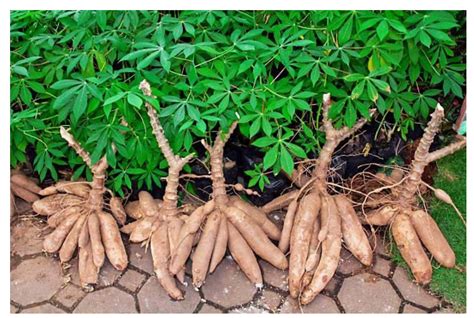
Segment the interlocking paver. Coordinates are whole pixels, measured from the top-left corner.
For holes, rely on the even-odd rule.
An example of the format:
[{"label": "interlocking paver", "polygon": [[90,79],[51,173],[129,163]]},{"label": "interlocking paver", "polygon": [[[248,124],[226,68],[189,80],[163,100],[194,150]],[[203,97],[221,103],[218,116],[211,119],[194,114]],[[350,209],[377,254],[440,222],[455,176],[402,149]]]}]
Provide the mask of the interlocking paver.
[{"label": "interlocking paver", "polygon": [[272,311],[275,311],[278,307],[284,297],[277,293],[273,291],[268,289],[264,289],[261,296],[258,300],[257,303],[266,308]]},{"label": "interlocking paver", "polygon": [[305,306],[300,306],[297,301],[298,300],[291,298],[293,297],[288,296],[281,309],[280,313],[340,313],[339,309],[333,299],[324,295],[319,294],[311,303]]},{"label": "interlocking paver", "polygon": [[231,313],[237,314],[242,313],[247,313],[251,314],[262,313],[269,313],[269,311],[267,309],[256,306],[254,304],[250,304],[250,305],[239,307],[233,309],[228,312]]},{"label": "interlocking paver", "polygon": [[145,252],[145,248],[143,248],[138,244],[129,244],[127,251],[129,258],[129,263],[146,272],[153,275],[153,263],[151,255],[150,250]]},{"label": "interlocking paver", "polygon": [[11,253],[17,255],[21,256],[30,255],[42,252],[43,246],[43,242],[41,229],[45,227],[45,225],[41,224],[37,221],[33,220],[26,220],[18,222],[11,227]]},{"label": "interlocking paver", "polygon": [[21,313],[65,313],[63,310],[56,307],[48,303],[46,303],[44,304],[26,309],[22,310]]},{"label": "interlocking paver", "polygon": [[390,273],[390,270],[391,262],[387,260],[380,257],[375,257],[375,263],[373,267],[373,271],[384,276],[388,277]]},{"label": "interlocking paver", "polygon": [[[97,283],[98,286],[105,287],[113,285],[118,278],[122,272],[115,269],[110,263],[107,258],[106,258],[102,267],[99,272]],[[81,286],[80,281],[78,267],[78,257],[76,257],[70,261],[70,268],[67,270],[70,276],[71,282],[78,286]]]},{"label": "interlocking paver", "polygon": [[133,292],[135,292],[141,285],[146,279],[145,275],[142,274],[134,270],[128,269],[119,280],[119,284],[124,287]]},{"label": "interlocking paver", "polygon": [[105,260],[104,264],[100,270],[98,278],[98,285],[101,286],[108,286],[113,285],[118,278],[122,273],[122,271],[116,270],[108,260]]},{"label": "interlocking paver", "polygon": [[393,277],[393,281],[400,291],[405,299],[428,308],[431,308],[439,304],[440,301],[435,297],[429,294],[425,289],[411,281],[408,276],[407,272],[401,267],[396,267]]},{"label": "interlocking paver", "polygon": [[369,273],[363,273],[345,279],[341,288],[338,294],[338,297],[344,309],[349,313],[397,313],[400,305],[401,301],[389,282],[374,275]]},{"label": "interlocking paver", "polygon": [[288,292],[288,270],[284,271],[276,268],[265,261],[261,260],[260,259],[259,263],[262,270],[263,278],[266,283],[273,286]]},{"label": "interlocking paver", "polygon": [[406,304],[403,309],[403,313],[426,313],[425,311],[417,307],[413,306],[409,304]]},{"label": "interlocking paver", "polygon": [[63,283],[59,262],[48,257],[40,256],[33,259],[25,260],[18,265],[11,273],[10,278],[10,288],[11,292],[10,296],[12,300],[21,305],[27,305],[49,299],[53,296]]},{"label": "interlocking paver", "polygon": [[219,304],[224,307],[234,306],[243,304],[251,300],[257,289],[247,278],[245,275],[232,260],[228,258],[224,258],[217,268],[215,272],[207,277],[206,281],[202,288],[205,298]]},{"label": "interlocking paver", "polygon": [[134,299],[132,295],[125,293],[125,292],[114,287],[109,287],[87,294],[75,309],[73,313],[137,313]]},{"label": "interlocking paver", "polygon": [[71,284],[67,284],[64,288],[60,289],[58,293],[54,296],[55,300],[67,307],[71,307],[84,297],[86,293],[81,289]]},{"label": "interlocking paver", "polygon": [[342,249],[340,258],[337,270],[338,272],[346,275],[355,273],[356,271],[360,270],[364,267],[363,266],[350,252],[345,249]]},{"label": "interlocking paver", "polygon": [[152,275],[141,289],[138,295],[139,306],[142,313],[192,313],[200,301],[200,296],[198,292],[193,289],[190,279],[186,278],[187,286],[183,286],[177,282],[179,288],[184,291],[185,295],[184,294],[185,299],[181,301],[172,301],[163,288],[159,283],[156,277]]},{"label": "interlocking paver", "polygon": [[204,304],[199,312],[200,313],[222,313],[222,311],[210,305],[206,304]]},{"label": "interlocking paver", "polygon": [[324,289],[327,292],[332,295],[336,293],[336,289],[337,289],[339,282],[340,284],[340,279],[334,276],[333,277],[329,282]]}]

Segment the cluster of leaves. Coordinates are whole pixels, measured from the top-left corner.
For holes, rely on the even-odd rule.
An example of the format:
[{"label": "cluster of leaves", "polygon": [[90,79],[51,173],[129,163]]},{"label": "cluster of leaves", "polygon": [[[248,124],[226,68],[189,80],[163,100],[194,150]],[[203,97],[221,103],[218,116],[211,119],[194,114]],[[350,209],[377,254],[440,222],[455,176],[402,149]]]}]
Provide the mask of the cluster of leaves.
[{"label": "cluster of leaves", "polygon": [[[26,146],[32,145],[36,153],[34,165],[42,180],[48,173],[56,179],[58,165],[68,165],[75,170],[75,177],[91,174],[58,135],[58,125],[69,125],[74,134],[91,152],[94,162],[105,153],[112,168],[109,181],[119,193],[135,181],[141,186],[159,185],[167,165],[157,146],[148,123],[144,101],[148,100],[158,111],[174,150],[181,154],[194,152],[193,144],[203,138],[210,139],[212,131],[239,118],[239,131],[255,146],[265,151],[263,163],[250,172],[251,184],[263,187],[268,180],[265,175],[268,171],[292,173],[294,160],[318,151],[325,137],[319,130],[322,93],[331,92],[335,102],[329,114],[338,126],[352,126],[360,116],[368,117],[370,107],[376,107],[381,117],[393,113],[394,123],[405,134],[417,119],[426,119],[438,95],[463,97],[465,56],[456,51],[456,42],[465,40],[465,16],[463,12],[345,11],[293,11],[289,12],[201,11],[168,12],[150,11],[11,11],[11,165],[26,161]],[[137,87],[143,78],[152,83],[157,100],[146,98]]]}]

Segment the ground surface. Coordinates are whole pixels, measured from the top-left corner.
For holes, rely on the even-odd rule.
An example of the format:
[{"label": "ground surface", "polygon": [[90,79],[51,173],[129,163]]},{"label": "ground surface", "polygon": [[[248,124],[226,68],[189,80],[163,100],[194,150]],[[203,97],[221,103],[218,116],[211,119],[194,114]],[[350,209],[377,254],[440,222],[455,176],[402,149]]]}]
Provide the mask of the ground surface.
[{"label": "ground surface", "polygon": [[[79,313],[132,313],[136,312],[151,313],[205,313],[238,312],[242,313],[265,312],[288,313],[363,313],[408,312],[412,313],[435,312],[452,312],[451,305],[411,282],[405,270],[391,262],[381,240],[377,238],[376,259],[374,266],[369,268],[364,267],[348,253],[344,251],[337,273],[324,291],[308,306],[300,308],[295,300],[288,296],[287,273],[276,269],[260,260],[265,282],[263,289],[259,290],[252,286],[230,257],[225,258],[214,274],[210,275],[201,290],[197,291],[189,286],[182,286],[186,293],[184,301],[178,302],[171,301],[153,276],[151,255],[135,244],[127,245],[130,261],[129,267],[123,272],[116,271],[107,261],[99,275],[99,283],[93,292],[85,292],[79,286],[77,267],[77,259],[72,261],[69,268],[62,268],[57,257],[43,253],[41,237],[45,234],[45,223],[27,214],[23,214],[11,225],[11,313],[54,313],[58,312]],[[281,222],[282,216],[278,214],[273,215],[276,222]],[[29,207],[20,204],[20,208],[24,211]],[[188,265],[187,274],[188,283],[190,279]]]}]

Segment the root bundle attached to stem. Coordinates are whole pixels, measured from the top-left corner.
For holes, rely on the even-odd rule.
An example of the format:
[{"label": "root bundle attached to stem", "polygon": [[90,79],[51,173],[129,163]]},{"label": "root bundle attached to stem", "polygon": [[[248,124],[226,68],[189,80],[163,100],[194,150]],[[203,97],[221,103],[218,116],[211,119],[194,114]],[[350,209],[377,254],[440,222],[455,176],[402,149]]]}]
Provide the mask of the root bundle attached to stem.
[{"label": "root bundle attached to stem", "polygon": [[291,296],[300,300],[302,304],[308,304],[321,292],[330,281],[336,270],[339,260],[343,237],[347,247],[363,264],[368,265],[372,264],[372,252],[366,235],[349,199],[342,195],[332,196],[327,191],[327,179],[332,156],[338,145],[365,124],[366,120],[361,118],[352,128],[345,127],[336,131],[328,117],[328,113],[331,102],[330,95],[326,94],[323,98],[323,127],[326,134],[326,142],[320,153],[315,167],[311,174],[311,178],[304,174],[304,170],[300,166],[290,178],[301,189],[292,191],[266,204],[263,209],[266,213],[288,206],[288,210],[284,223],[283,232],[279,246],[282,251],[286,252],[289,243],[290,254],[289,269],[289,290]]},{"label": "root bundle attached to stem", "polygon": [[[438,104],[434,111],[415,152],[413,160],[408,171],[404,173],[402,169],[396,169],[392,175],[388,176],[382,174],[382,178],[378,178],[378,186],[368,192],[365,196],[362,206],[363,212],[367,206],[372,210],[361,216],[361,220],[369,225],[380,226],[389,225],[395,241],[403,257],[409,266],[417,282],[424,285],[431,281],[432,271],[431,263],[424,249],[425,247],[438,263],[449,268],[455,267],[455,255],[436,223],[427,211],[418,209],[417,196],[422,185],[434,191],[435,196],[446,203],[453,205],[459,215],[459,212],[446,192],[440,189],[435,189],[423,182],[421,177],[426,166],[431,162],[439,159],[465,147],[466,141],[464,137],[458,136],[458,140],[447,146],[432,152],[428,152],[444,117],[444,109]],[[362,185],[367,185],[380,176],[378,172],[376,175],[369,175]],[[377,197],[387,190],[391,191],[384,194],[386,199],[382,200]],[[466,224],[461,214],[460,219]]]},{"label": "root bundle attached to stem", "polygon": [[33,203],[33,210],[38,214],[48,216],[48,225],[55,230],[45,237],[43,244],[44,250],[49,253],[59,252],[61,263],[70,262],[77,248],[79,257],[79,274],[81,285],[96,284],[99,271],[103,264],[106,255],[112,265],[118,270],[124,270],[129,262],[120,234],[117,223],[123,224],[125,217],[120,199],[112,197],[111,201],[112,211],[104,211],[104,194],[107,190],[105,186],[105,172],[108,166],[106,158],[102,158],[96,163],[92,165],[89,153],[83,148],[65,128],[61,126],[60,131],[61,135],[91,169],[93,176],[92,183],[61,181],[38,192],[46,197]]},{"label": "root bundle attached to stem", "polygon": [[[210,154],[211,176],[213,190],[212,199],[203,206],[196,209],[184,223],[179,236],[179,244],[172,255],[170,270],[174,274],[183,269],[186,260],[191,252],[193,239],[197,234],[199,229],[203,229],[193,256],[192,270],[193,278],[193,284],[199,288],[205,281],[207,273],[212,273],[225,254],[227,247],[237,263],[242,269],[250,281],[258,286],[262,286],[262,276],[256,259],[255,254],[281,270],[288,268],[288,263],[283,253],[272,243],[270,239],[278,240],[281,235],[280,230],[267,217],[264,211],[244,201],[238,197],[231,197],[227,195],[223,169],[224,146],[230,136],[237,126],[237,122],[233,122],[229,128],[228,132],[219,131],[212,146],[208,145],[203,139],[202,143]],[[235,186],[234,190],[249,192],[241,186]]]}]

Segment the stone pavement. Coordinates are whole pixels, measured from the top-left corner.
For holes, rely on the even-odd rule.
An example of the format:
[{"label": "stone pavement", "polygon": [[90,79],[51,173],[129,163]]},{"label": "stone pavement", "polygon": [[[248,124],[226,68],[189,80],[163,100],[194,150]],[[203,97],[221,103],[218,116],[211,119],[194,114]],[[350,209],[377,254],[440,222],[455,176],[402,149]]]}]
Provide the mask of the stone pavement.
[{"label": "stone pavement", "polygon": [[405,270],[394,265],[386,253],[380,241],[377,248],[375,264],[369,268],[363,266],[344,249],[337,272],[325,290],[308,306],[299,307],[297,301],[288,296],[287,273],[274,268],[264,261],[260,261],[264,279],[264,287],[258,290],[251,284],[229,256],[224,259],[214,274],[210,275],[201,290],[194,290],[191,286],[190,267],[188,263],[187,276],[188,286],[180,286],[185,292],[185,300],[180,302],[171,301],[153,275],[151,255],[135,243],[127,245],[130,261],[129,267],[123,272],[116,271],[107,261],[100,274],[99,282],[94,291],[86,292],[80,288],[77,269],[77,257],[67,266],[61,266],[57,256],[42,253],[41,239],[45,234],[46,223],[38,218],[26,215],[21,215],[11,226],[11,313],[32,313],[173,313],[353,313],[411,313],[452,312],[449,304],[410,281]]}]

